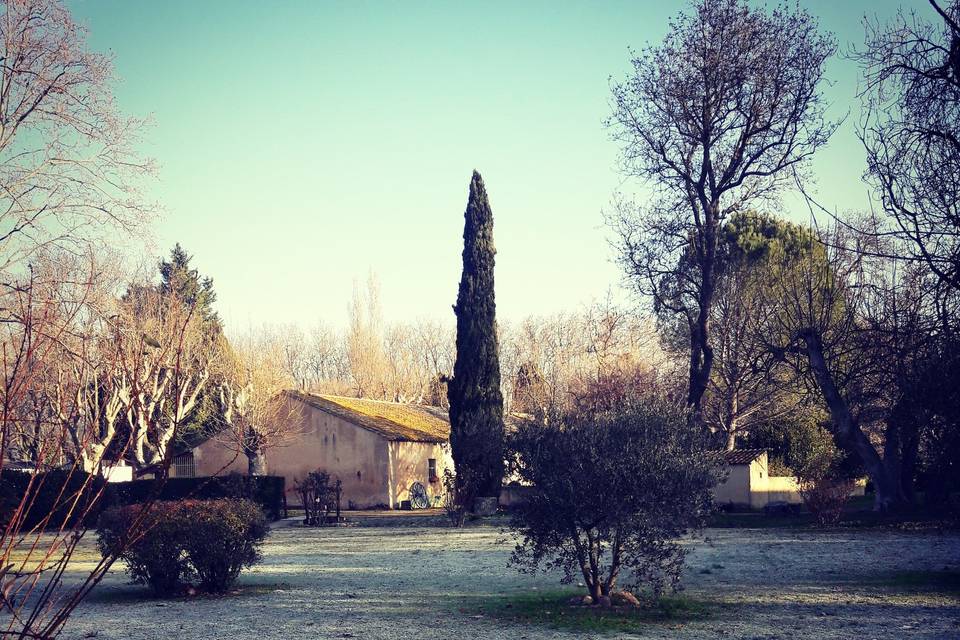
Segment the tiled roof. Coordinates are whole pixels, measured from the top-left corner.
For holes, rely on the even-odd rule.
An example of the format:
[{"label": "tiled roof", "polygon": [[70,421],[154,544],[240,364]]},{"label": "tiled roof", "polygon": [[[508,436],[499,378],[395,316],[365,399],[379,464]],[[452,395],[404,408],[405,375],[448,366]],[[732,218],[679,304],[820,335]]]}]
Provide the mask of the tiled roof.
[{"label": "tiled roof", "polygon": [[308,405],[345,420],[395,441],[431,442],[440,443],[449,441],[450,427],[447,412],[443,409],[413,404],[403,404],[383,401],[289,391],[288,395]]},{"label": "tiled roof", "polygon": [[762,455],[766,453],[766,449],[738,449],[731,451],[719,451],[711,452],[711,454],[724,464],[729,465],[747,465],[751,463]]}]

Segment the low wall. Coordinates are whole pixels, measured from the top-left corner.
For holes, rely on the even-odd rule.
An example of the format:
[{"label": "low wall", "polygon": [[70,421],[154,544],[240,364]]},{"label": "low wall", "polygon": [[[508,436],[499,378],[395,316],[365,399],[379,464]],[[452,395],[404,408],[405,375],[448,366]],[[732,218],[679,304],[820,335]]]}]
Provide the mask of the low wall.
[{"label": "low wall", "polygon": [[[762,509],[768,504],[774,502],[785,502],[791,504],[801,504],[803,500],[799,492],[799,484],[797,478],[788,476],[768,476],[762,479],[754,478],[751,484],[750,505],[752,509]],[[850,493],[850,497],[864,496],[866,481],[861,479],[857,481]]]},{"label": "low wall", "polygon": [[762,479],[754,478],[751,484],[750,499],[750,506],[754,509],[761,509],[771,502],[785,502],[791,504],[799,504],[803,502],[799,492],[797,478],[787,476],[768,476]]},{"label": "low wall", "polygon": [[501,488],[499,499],[499,506],[508,508],[522,503],[526,501],[534,487],[518,485],[506,485]]}]

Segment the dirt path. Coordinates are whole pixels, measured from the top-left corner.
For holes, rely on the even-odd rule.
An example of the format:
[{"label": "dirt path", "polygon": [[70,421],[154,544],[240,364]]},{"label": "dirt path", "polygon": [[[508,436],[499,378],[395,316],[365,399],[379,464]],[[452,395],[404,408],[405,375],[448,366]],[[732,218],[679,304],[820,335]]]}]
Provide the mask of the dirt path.
[{"label": "dirt path", "polygon": [[[117,569],[78,611],[64,637],[114,639],[229,638],[255,640],[298,638],[359,638],[372,640],[477,639],[527,639],[591,637],[573,632],[492,620],[458,604],[461,599],[553,589],[559,584],[556,576],[523,576],[506,567],[510,546],[497,543],[504,536],[493,526],[458,530],[417,526],[365,527],[336,529],[276,528],[266,546],[264,563],[241,577],[239,594],[226,597],[154,601],[145,598],[142,587],[128,586],[121,571]],[[651,623],[631,637],[658,638],[830,639],[837,638],[960,638],[960,604],[956,596],[901,583],[905,572],[960,570],[960,535],[901,534],[884,532],[816,533],[742,529],[708,531],[708,541],[697,543],[689,559],[686,582],[688,595],[722,604],[710,619],[681,624]]]}]

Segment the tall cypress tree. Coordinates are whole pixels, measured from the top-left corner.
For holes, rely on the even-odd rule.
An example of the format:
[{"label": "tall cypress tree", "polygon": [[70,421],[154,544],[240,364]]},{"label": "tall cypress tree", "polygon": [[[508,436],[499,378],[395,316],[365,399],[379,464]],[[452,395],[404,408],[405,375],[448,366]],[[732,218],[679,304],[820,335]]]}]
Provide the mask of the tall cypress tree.
[{"label": "tall cypress tree", "polygon": [[453,376],[448,382],[448,390],[452,453],[459,481],[466,495],[482,497],[498,496],[503,472],[503,401],[500,383],[499,353],[495,319],[493,217],[481,175],[473,171],[465,217],[462,278],[454,311],[457,317],[456,354]]}]

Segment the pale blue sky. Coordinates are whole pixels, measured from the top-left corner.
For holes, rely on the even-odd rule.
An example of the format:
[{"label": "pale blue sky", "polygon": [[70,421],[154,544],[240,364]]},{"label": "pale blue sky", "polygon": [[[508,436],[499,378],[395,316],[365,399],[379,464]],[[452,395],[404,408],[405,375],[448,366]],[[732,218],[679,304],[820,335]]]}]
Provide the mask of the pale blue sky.
[{"label": "pale blue sky", "polygon": [[[451,320],[459,275],[463,212],[472,168],[484,175],[495,217],[497,300],[500,317],[510,319],[574,308],[620,284],[600,214],[617,188],[627,188],[616,169],[617,149],[601,126],[608,112],[609,76],[620,77],[628,71],[629,50],[660,39],[682,3],[662,2],[233,2],[72,0],[75,15],[89,27],[92,47],[114,52],[120,106],[129,113],[153,116],[145,147],[162,168],[151,194],[166,210],[156,229],[158,251],[179,241],[195,256],[195,265],[215,279],[219,310],[232,330],[263,322],[311,324],[319,319],[342,326],[353,285],[372,269],[379,277],[385,314],[390,321],[425,317]],[[834,60],[828,72],[835,85],[828,90],[835,115],[851,111],[847,125],[817,159],[818,196],[841,210],[866,207],[867,193],[860,179],[865,159],[853,132],[857,70],[850,61]],[[845,47],[862,41],[862,15],[891,16],[899,3],[844,0],[802,2]],[[926,2],[912,1],[924,13]]]}]

